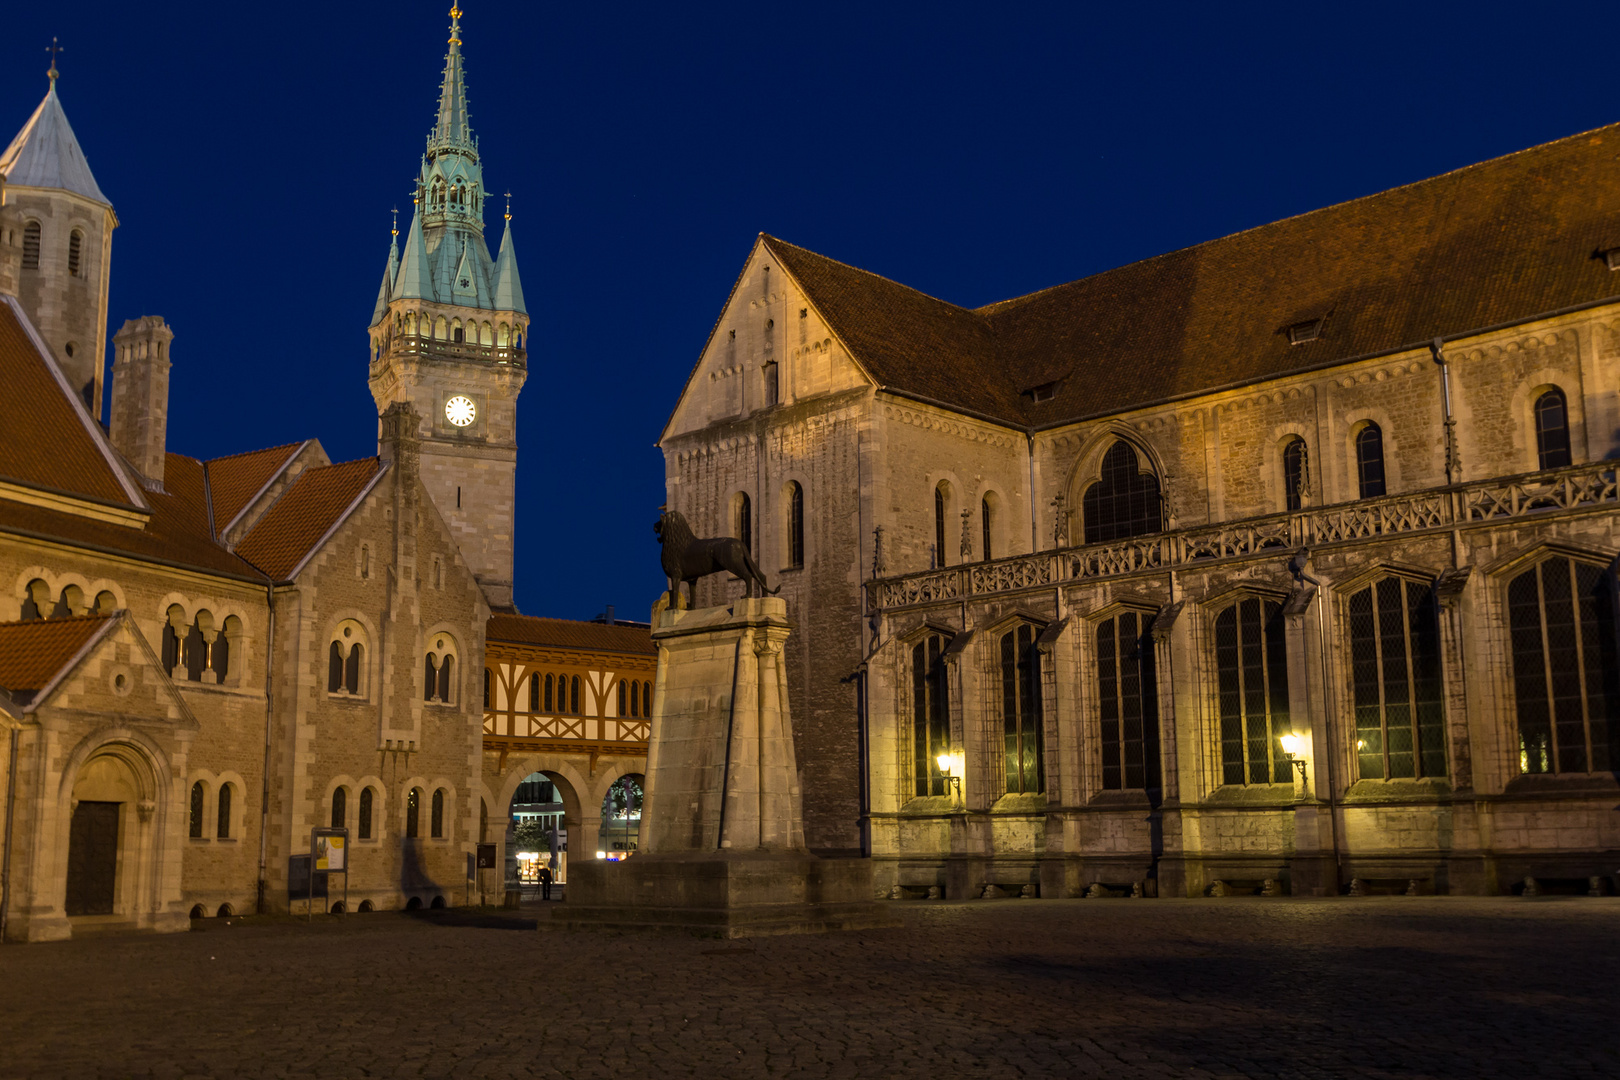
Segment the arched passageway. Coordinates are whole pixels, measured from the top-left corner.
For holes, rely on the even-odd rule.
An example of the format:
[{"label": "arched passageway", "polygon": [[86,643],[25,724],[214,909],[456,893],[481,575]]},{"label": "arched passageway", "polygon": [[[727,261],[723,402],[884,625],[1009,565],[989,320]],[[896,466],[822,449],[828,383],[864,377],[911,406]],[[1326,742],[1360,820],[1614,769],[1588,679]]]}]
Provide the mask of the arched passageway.
[{"label": "arched passageway", "polygon": [[637,850],[644,789],[644,775],[637,773],[628,773],[619,777],[607,790],[601,808],[601,824],[598,836],[598,856],[613,860],[623,859]]},{"label": "arched passageway", "polygon": [[569,805],[578,806],[578,800],[567,780],[556,773],[537,771],[527,775],[517,786],[510,801],[505,842],[507,887],[529,887],[538,885],[541,866],[549,867],[555,883],[566,882],[569,830]]}]

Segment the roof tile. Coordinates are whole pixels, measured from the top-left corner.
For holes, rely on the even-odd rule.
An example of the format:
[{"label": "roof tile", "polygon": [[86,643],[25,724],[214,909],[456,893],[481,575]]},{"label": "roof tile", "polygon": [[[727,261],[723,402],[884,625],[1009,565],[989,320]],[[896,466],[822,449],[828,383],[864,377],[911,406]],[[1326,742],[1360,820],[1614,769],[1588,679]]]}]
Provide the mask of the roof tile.
[{"label": "roof tile", "polygon": [[486,640],[506,643],[545,646],[579,650],[657,656],[649,628],[520,615],[496,614],[489,619],[486,629]]},{"label": "roof tile", "polygon": [[120,616],[114,615],[94,615],[71,618],[0,623],[0,687],[19,697],[29,696],[44,688],[99,630]]},{"label": "roof tile", "polygon": [[379,458],[366,458],[349,462],[307,469],[259,520],[237,546],[237,553],[275,580],[285,580],[350,506],[381,469]]},{"label": "roof tile", "polygon": [[227,525],[235,518],[293,456],[304,443],[290,443],[282,445],[209,460],[205,465],[212,496],[213,524],[216,535],[222,533]]}]

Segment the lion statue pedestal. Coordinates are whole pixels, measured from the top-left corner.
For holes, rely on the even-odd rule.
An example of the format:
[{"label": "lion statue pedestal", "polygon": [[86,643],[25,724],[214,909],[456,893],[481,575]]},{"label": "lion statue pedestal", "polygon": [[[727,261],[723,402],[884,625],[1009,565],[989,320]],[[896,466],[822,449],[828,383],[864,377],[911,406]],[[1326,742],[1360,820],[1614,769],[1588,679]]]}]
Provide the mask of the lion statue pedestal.
[{"label": "lion statue pedestal", "polygon": [[570,866],[566,901],[539,923],[544,928],[665,928],[736,937],[898,925],[874,898],[871,863],[863,859],[819,859],[806,851],[782,649],[791,632],[783,599],[739,599],[728,608],[662,611],[653,630],[659,660],[638,854],[621,862],[585,861]]}]

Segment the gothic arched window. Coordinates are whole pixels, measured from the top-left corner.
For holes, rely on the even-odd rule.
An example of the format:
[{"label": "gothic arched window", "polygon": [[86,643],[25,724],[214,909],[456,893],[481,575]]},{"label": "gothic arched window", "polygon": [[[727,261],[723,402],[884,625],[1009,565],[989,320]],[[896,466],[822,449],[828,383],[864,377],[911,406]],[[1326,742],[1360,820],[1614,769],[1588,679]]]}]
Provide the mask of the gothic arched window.
[{"label": "gothic arched window", "polygon": [[231,835],[233,791],[233,784],[225,783],[220,786],[217,807],[217,838],[226,839]]},{"label": "gothic arched window", "polygon": [[425,656],[424,669],[424,701],[430,701],[434,699],[437,683],[437,664],[434,655],[430,653]]},{"label": "gothic arched window", "polygon": [[190,838],[201,838],[203,834],[205,796],[206,794],[204,782],[197,781],[191,786],[189,810],[189,825],[188,834]]},{"label": "gothic arched window", "polygon": [[540,678],[538,673],[531,673],[529,680],[529,712],[534,713],[540,712]]},{"label": "gothic arched window", "polygon": [[788,483],[787,500],[787,568],[798,569],[804,567],[804,514],[803,489],[795,480]]},{"label": "gothic arched window", "polygon": [[1159,480],[1152,472],[1142,473],[1136,451],[1125,440],[1117,440],[1104,456],[1099,480],[1088,487],[1082,501],[1086,544],[1100,543],[1163,531],[1162,508]]},{"label": "gothic arched window", "polygon": [[373,816],[375,797],[374,789],[368,786],[362,790],[360,797],[357,826],[358,838],[363,839],[372,839]]},{"label": "gothic arched window", "polygon": [[1545,561],[1513,578],[1507,586],[1513,678],[1519,732],[1521,773],[1608,773],[1620,765],[1620,659],[1617,655],[1615,597],[1611,576],[1601,567],[1561,556]]},{"label": "gothic arched window", "polygon": [[1430,586],[1387,577],[1351,595],[1349,602],[1349,622],[1357,752],[1362,779],[1444,777],[1446,770],[1438,616]]},{"label": "gothic arched window", "polygon": [[1355,440],[1359,496],[1364,499],[1382,496],[1386,493],[1384,458],[1381,428],[1376,423],[1368,422],[1357,434]]},{"label": "gothic arched window", "polygon": [[1566,399],[1562,391],[1555,388],[1544,393],[1536,400],[1534,408],[1539,469],[1564,468],[1572,463]]},{"label": "gothic arched window", "polygon": [[544,711],[548,713],[552,711],[553,707],[553,676],[548,673],[544,677],[543,707]]},{"label": "gothic arched window", "polygon": [[350,652],[344,667],[344,689],[351,694],[358,694],[360,685],[360,677],[363,654],[363,645],[356,643],[351,646]]},{"label": "gothic arched window", "polygon": [[432,838],[444,838],[444,824],[445,794],[443,789],[437,789],[433,794],[431,806],[430,833]]},{"label": "gothic arched window", "polygon": [[1280,737],[1293,731],[1289,712],[1286,649],[1281,604],[1251,596],[1227,607],[1214,621],[1223,784],[1289,783],[1293,777],[1292,764],[1281,751]]},{"label": "gothic arched window", "polygon": [[580,700],[580,689],[581,685],[579,677],[576,675],[571,678],[570,695],[570,713],[573,715],[579,715],[581,711]]},{"label": "gothic arched window", "polygon": [[778,365],[772,360],[763,366],[764,393],[764,404],[768,406],[779,404],[779,396]]},{"label": "gothic arched window", "polygon": [[455,659],[453,655],[445,654],[442,659],[438,674],[437,699],[444,703],[450,703],[452,699],[452,676]]},{"label": "gothic arched window", "polygon": [[948,485],[942,480],[934,489],[934,528],[935,538],[933,566],[936,568],[946,566],[947,506]]},{"label": "gothic arched window", "polygon": [[947,700],[947,674],[942,654],[947,641],[941,634],[930,634],[912,648],[913,730],[912,749],[915,796],[942,795],[946,794],[946,782],[938,767],[937,756],[951,752]]},{"label": "gothic arched window", "polygon": [[981,556],[983,560],[988,561],[994,558],[992,544],[993,509],[989,494],[982,498],[981,504],[982,548]]},{"label": "gothic arched window", "polygon": [[734,535],[738,538],[745,550],[752,554],[753,550],[752,537],[752,520],[751,501],[748,493],[740,492],[733,499],[734,511]]},{"label": "gothic arched window", "polygon": [[343,828],[347,827],[346,802],[346,788],[339,786],[332,792],[331,827],[336,828]]},{"label": "gothic arched window", "polygon": [[617,689],[617,712],[619,717],[623,718],[631,714],[627,711],[628,707],[627,686],[624,680],[620,680]]},{"label": "gothic arched window", "polygon": [[648,718],[652,717],[651,699],[652,691],[652,682],[642,682],[642,693],[643,715]]},{"label": "gothic arched window", "polygon": [[1294,437],[1287,442],[1282,457],[1285,503],[1287,511],[1296,511],[1301,508],[1304,495],[1307,491],[1307,462],[1306,447],[1302,438]]},{"label": "gothic arched window", "polygon": [[407,838],[417,838],[419,834],[419,824],[421,793],[421,789],[412,787],[407,795],[406,834]]},{"label": "gothic arched window", "polygon": [[1035,643],[1036,629],[1028,624],[1023,624],[1001,636],[1000,640],[1006,789],[1008,793],[1036,793],[1044,791],[1040,658]]},{"label": "gothic arched window", "polygon": [[1148,633],[1151,618],[1134,612],[1126,612],[1098,624],[1096,631],[1103,789],[1157,789],[1160,785],[1158,738],[1157,693],[1154,645]]}]

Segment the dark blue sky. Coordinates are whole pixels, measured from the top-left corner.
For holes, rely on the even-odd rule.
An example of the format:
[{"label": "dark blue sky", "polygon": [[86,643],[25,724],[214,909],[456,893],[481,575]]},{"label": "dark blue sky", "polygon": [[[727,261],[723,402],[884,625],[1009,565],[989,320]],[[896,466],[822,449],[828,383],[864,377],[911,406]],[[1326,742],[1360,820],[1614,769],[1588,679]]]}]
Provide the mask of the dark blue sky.
[{"label": "dark blue sky", "polygon": [[[756,233],[763,230],[964,305],[987,303],[1619,120],[1612,56],[1618,18],[1611,5],[1213,5],[543,4],[466,0],[463,24],[471,113],[491,189],[513,191],[515,236],[532,323],[529,382],[520,401],[517,599],[524,612],[584,619],[608,604],[641,619],[661,585],[650,526],[662,497],[662,461],[653,445]],[[46,44],[60,35],[63,101],[97,178],[123,222],[114,237],[111,322],[161,313],[175,329],[169,447],[207,457],[315,435],[338,461],[375,453],[375,412],[366,384],[366,327],[386,256],[390,205],[404,206],[434,113],[448,20],[448,0],[312,5],[57,3],[8,10],[0,75],[0,138],[9,139],[45,93]]]}]

